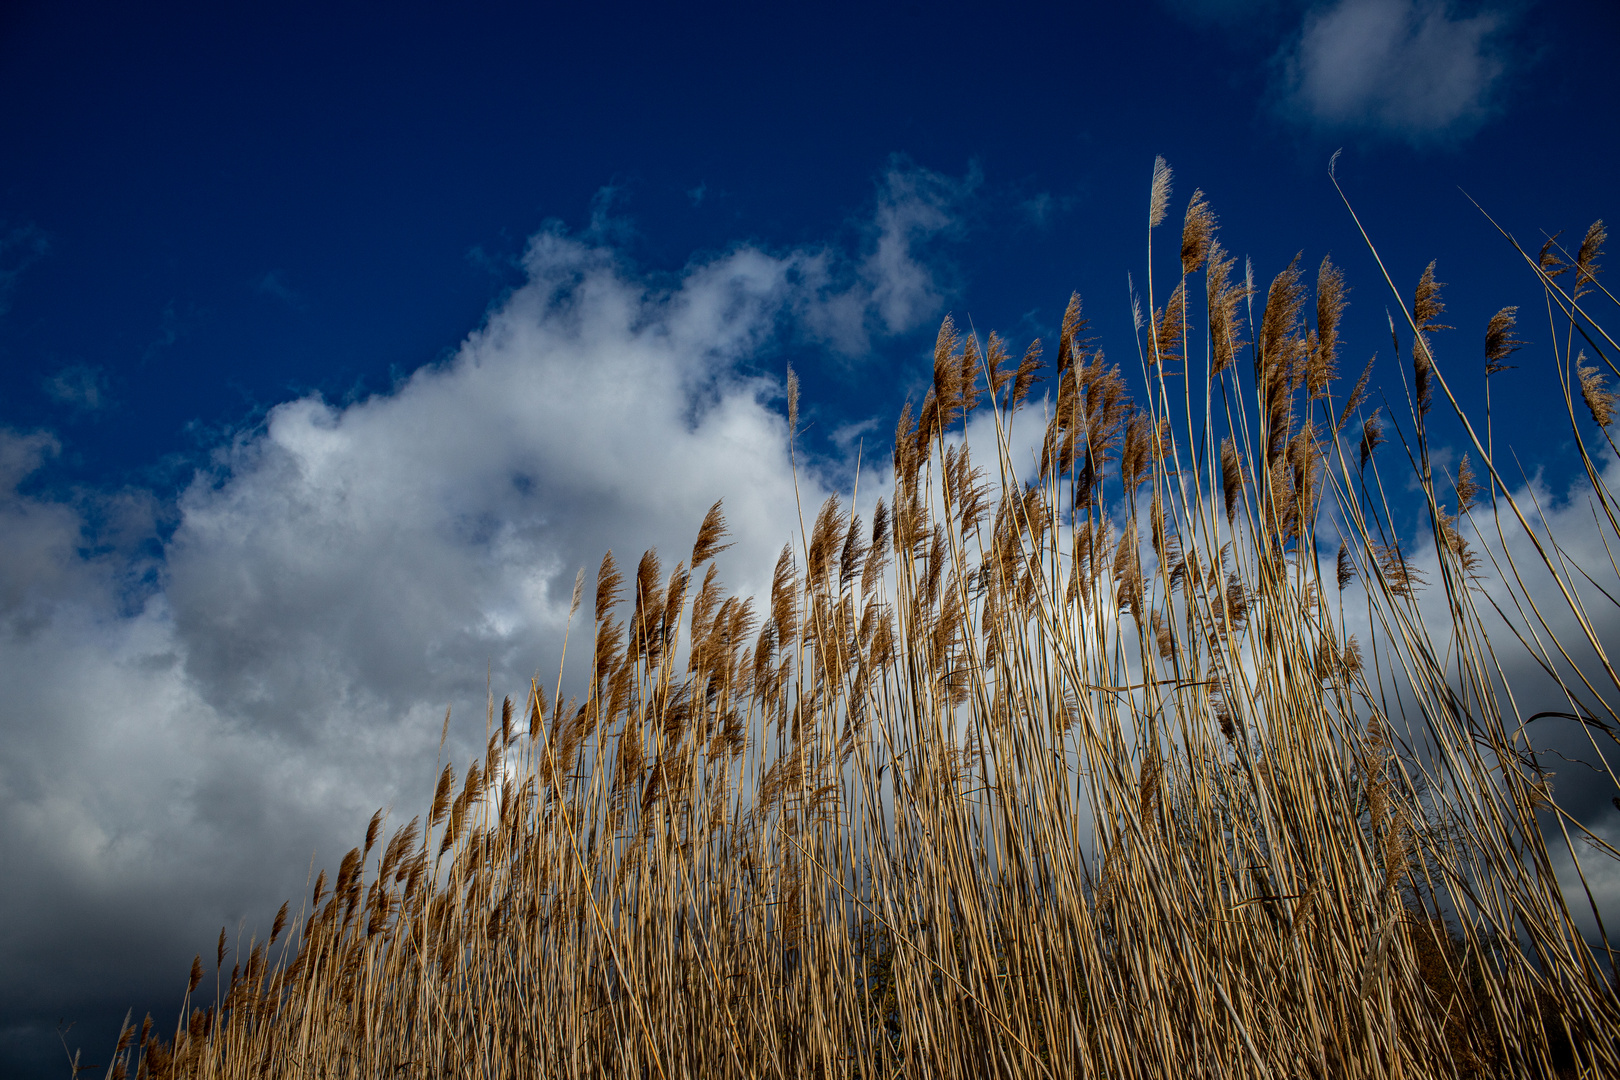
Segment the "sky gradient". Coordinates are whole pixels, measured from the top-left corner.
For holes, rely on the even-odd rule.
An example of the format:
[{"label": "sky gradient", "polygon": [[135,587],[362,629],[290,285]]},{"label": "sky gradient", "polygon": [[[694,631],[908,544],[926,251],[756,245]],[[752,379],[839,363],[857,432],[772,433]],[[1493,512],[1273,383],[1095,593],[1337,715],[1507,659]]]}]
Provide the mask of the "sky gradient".
[{"label": "sky gradient", "polygon": [[[533,671],[554,671],[573,573],[603,553],[687,545],[706,507],[723,495],[738,541],[723,566],[734,589],[762,584],[794,510],[782,379],[790,362],[804,379],[805,503],[880,475],[895,414],[925,390],[938,320],[1049,341],[1071,290],[1080,291],[1100,345],[1129,371],[1136,366],[1128,280],[1145,285],[1147,188],[1155,154],[1175,167],[1174,215],[1200,187],[1220,217],[1223,242],[1266,283],[1300,251],[1310,272],[1329,253],[1353,287],[1344,329],[1347,370],[1379,354],[1373,385],[1400,401],[1403,371],[1389,360],[1388,291],[1327,176],[1328,156],[1405,296],[1434,258],[1453,326],[1435,347],[1467,410],[1483,410],[1483,326],[1500,306],[1522,304],[1520,368],[1494,383],[1499,438],[1573,524],[1567,436],[1534,279],[1462,191],[1530,246],[1614,214],[1617,16],[1610,5],[1368,0],[985,8],[902,2],[872,6],[670,8],[325,6],[8,4],[0,14],[0,762],[0,1075],[61,1075],[59,1028],[100,1061],[127,1007],[171,1018],[191,960],[226,925],[250,934],[348,846],[376,806],[423,803],[446,706],[455,758],[482,738],[486,694],[522,693]],[[1167,292],[1175,240],[1162,233],[1154,269]],[[1461,448],[1454,425],[1439,417],[1440,461]]]}]

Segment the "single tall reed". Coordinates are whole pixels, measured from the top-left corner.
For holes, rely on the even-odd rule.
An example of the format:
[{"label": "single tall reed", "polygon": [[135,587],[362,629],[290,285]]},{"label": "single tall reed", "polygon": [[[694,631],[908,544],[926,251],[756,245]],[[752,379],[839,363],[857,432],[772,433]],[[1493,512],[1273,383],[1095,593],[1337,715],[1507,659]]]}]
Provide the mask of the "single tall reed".
[{"label": "single tall reed", "polygon": [[[384,836],[380,815],[283,935],[285,913],[240,964],[207,993],[200,958],[173,1038],[126,1032],[110,1074],[167,1077],[1219,1077],[1610,1076],[1620,1074],[1615,958],[1606,941],[1585,941],[1556,865],[1620,855],[1559,807],[1529,741],[1532,702],[1503,680],[1505,658],[1528,647],[1559,680],[1557,709],[1583,722],[1598,760],[1613,762],[1620,683],[1587,604],[1614,602],[1582,577],[1509,490],[1487,424],[1453,478],[1433,464],[1426,428],[1457,380],[1500,371],[1516,346],[1512,308],[1492,319],[1482,360],[1445,360],[1435,338],[1444,304],[1431,265],[1392,331],[1412,377],[1409,413],[1396,428],[1426,501],[1432,566],[1391,521],[1386,418],[1367,407],[1368,374],[1347,386],[1337,378],[1345,279],[1326,259],[1311,277],[1297,258],[1263,290],[1237,275],[1202,194],[1185,213],[1179,276],[1162,302],[1150,275],[1139,331],[1140,398],[1089,339],[1078,296],[1069,303],[1050,368],[1037,341],[1016,361],[1001,338],[963,336],[947,318],[937,338],[933,390],[895,429],[892,490],[865,521],[833,498],[780,556],[769,597],[726,596],[712,561],[727,531],[718,503],[673,569],[649,551],[632,571],[604,557],[585,611],[583,574],[575,586],[573,646],[588,631],[592,676],[570,696],[538,684],[490,712],[487,751],[460,771],[446,766],[426,814]],[[1585,413],[1607,425],[1615,345],[1592,318],[1602,227],[1578,251],[1525,256],[1546,290],[1557,374],[1605,537],[1620,540],[1616,508]],[[1013,419],[1046,425],[1037,461],[1013,459]],[[1149,236],[1168,214],[1171,175],[1161,160],[1153,178]],[[1516,550],[1493,525],[1518,521],[1529,541]]]}]

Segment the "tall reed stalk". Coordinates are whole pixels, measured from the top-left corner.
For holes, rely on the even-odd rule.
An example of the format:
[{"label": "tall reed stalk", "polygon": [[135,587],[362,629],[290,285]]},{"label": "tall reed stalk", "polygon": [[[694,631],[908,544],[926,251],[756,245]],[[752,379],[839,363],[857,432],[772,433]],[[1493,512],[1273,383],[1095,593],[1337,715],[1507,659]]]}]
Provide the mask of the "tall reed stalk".
[{"label": "tall reed stalk", "polygon": [[[1201,193],[1185,212],[1178,280],[1138,321],[1141,399],[1091,341],[1074,297],[1048,369],[1038,341],[1016,362],[1003,340],[940,328],[931,393],[895,429],[892,489],[865,521],[832,498],[781,554],[769,597],[728,596],[715,575],[726,526],[716,503],[688,556],[669,570],[649,551],[627,578],[608,554],[589,605],[576,582],[573,642],[588,634],[590,678],[571,695],[540,685],[490,711],[487,751],[460,771],[446,765],[427,813],[384,836],[381,815],[284,932],[286,911],[243,961],[207,992],[200,958],[176,1033],[125,1032],[110,1074],[166,1077],[1367,1077],[1620,1075],[1615,958],[1606,940],[1583,940],[1576,915],[1596,903],[1560,887],[1560,862],[1620,855],[1559,806],[1528,740],[1534,702],[1504,680],[1508,661],[1528,647],[1558,679],[1559,709],[1581,720],[1599,760],[1613,762],[1620,683],[1588,604],[1607,603],[1512,492],[1487,425],[1450,479],[1430,455],[1430,410],[1470,373],[1431,344],[1443,306],[1431,267],[1401,310],[1413,395],[1399,429],[1428,510],[1433,581],[1395,522],[1383,416],[1367,409],[1368,374],[1346,387],[1337,376],[1344,275],[1324,259],[1311,282],[1297,259],[1261,292],[1235,270]],[[1561,390],[1606,540],[1620,540],[1614,496],[1605,484],[1613,342],[1592,319],[1601,235],[1576,252],[1525,257],[1545,288]],[[1511,308],[1493,319],[1481,370],[1499,371],[1517,344]],[[1045,421],[1038,461],[1014,460],[1011,426]],[[1167,217],[1172,178],[1161,160],[1150,197],[1150,227]]]}]

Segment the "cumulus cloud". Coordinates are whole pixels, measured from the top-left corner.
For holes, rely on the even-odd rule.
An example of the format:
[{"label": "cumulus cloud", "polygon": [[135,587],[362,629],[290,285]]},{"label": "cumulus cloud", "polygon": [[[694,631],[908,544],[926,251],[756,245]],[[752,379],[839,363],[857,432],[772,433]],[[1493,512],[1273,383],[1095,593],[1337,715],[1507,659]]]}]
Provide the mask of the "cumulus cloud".
[{"label": "cumulus cloud", "polygon": [[[453,707],[450,751],[463,758],[483,736],[486,693],[523,695],[532,674],[553,682],[574,576],[611,546],[626,563],[657,546],[669,565],[686,555],[705,509],[722,496],[737,545],[721,561],[732,590],[768,588],[770,566],[797,518],[778,379],[759,375],[753,360],[775,340],[814,339],[855,354],[873,339],[937,317],[944,293],[924,245],[951,230],[970,185],[897,163],[882,179],[856,249],[735,247],[662,277],[637,272],[612,244],[607,199],[590,234],[547,229],[530,240],[523,262],[527,277],[447,361],[420,369],[387,393],[339,406],[314,395],[282,403],[217,449],[168,513],[173,532],[159,534],[156,500],[140,491],[75,495],[71,501],[28,493],[25,481],[61,448],[52,434],[0,431],[0,684],[0,908],[0,1061],[18,1063],[53,1037],[55,1021],[101,1010],[115,1022],[131,1002],[167,1009],[192,957],[223,926],[263,930],[280,899],[303,895],[312,851],[321,865],[335,863],[374,807],[391,804],[407,819],[428,795],[441,719]],[[797,487],[810,505],[826,496],[824,482],[801,469]]]},{"label": "cumulus cloud", "polygon": [[1301,29],[1279,56],[1279,91],[1284,111],[1315,126],[1380,130],[1415,142],[1468,133],[1485,120],[1505,66],[1493,38],[1506,24],[1505,14],[1492,10],[1460,16],[1446,0],[1338,0],[1308,12]]}]

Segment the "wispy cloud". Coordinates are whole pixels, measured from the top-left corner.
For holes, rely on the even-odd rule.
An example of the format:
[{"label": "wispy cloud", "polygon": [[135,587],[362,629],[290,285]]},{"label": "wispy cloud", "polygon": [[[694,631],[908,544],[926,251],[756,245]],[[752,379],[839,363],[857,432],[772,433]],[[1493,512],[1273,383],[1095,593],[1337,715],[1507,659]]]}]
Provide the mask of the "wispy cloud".
[{"label": "wispy cloud", "polygon": [[983,182],[977,167],[961,178],[949,177],[896,158],[880,182],[872,221],[862,229],[865,237],[860,255],[853,261],[830,249],[807,254],[794,273],[811,286],[799,311],[812,335],[855,357],[867,352],[872,334],[893,334],[912,329],[940,311],[944,300],[937,262],[926,257],[930,243],[961,228],[960,210]]},{"label": "wispy cloud", "polygon": [[172,300],[165,304],[160,316],[158,333],[143,350],[142,359],[149,361],[171,348],[191,331],[195,316],[195,311],[189,310],[183,317],[178,310],[175,302]]},{"label": "wispy cloud", "polygon": [[1489,9],[1467,16],[1458,14],[1446,0],[1341,0],[1309,11],[1298,34],[1283,48],[1278,60],[1278,89],[1285,114],[1316,127],[1375,129],[1416,143],[1467,134],[1488,118],[1494,93],[1507,67],[1495,38],[1508,22],[1504,12]]},{"label": "wispy cloud", "polygon": [[1058,218],[1071,212],[1079,200],[1073,195],[1055,196],[1049,192],[1041,191],[1018,203],[1018,208],[1027,224],[1037,229],[1044,229],[1052,225]]},{"label": "wispy cloud", "polygon": [[99,368],[81,364],[63,368],[45,378],[42,383],[43,392],[52,400],[79,412],[89,413],[101,410],[109,404],[109,385],[105,372]]},{"label": "wispy cloud", "polygon": [[9,309],[11,294],[23,273],[36,262],[48,254],[50,247],[49,240],[42,230],[30,223],[7,227],[0,224],[0,316]]},{"label": "wispy cloud", "polygon": [[1164,7],[1184,23],[1201,28],[1220,28],[1233,49],[1252,56],[1256,48],[1269,55],[1266,98],[1277,116],[1308,129],[1326,132],[1365,131],[1422,145],[1467,136],[1488,120],[1500,95],[1511,59],[1504,33],[1512,23],[1511,7],[1502,0],[1471,4],[1465,12],[1449,0],[1164,0]]},{"label": "wispy cloud", "polygon": [[254,284],[254,291],[259,294],[279,301],[297,310],[303,310],[306,306],[305,297],[286,282],[283,271],[276,269],[272,269],[261,276]]}]

